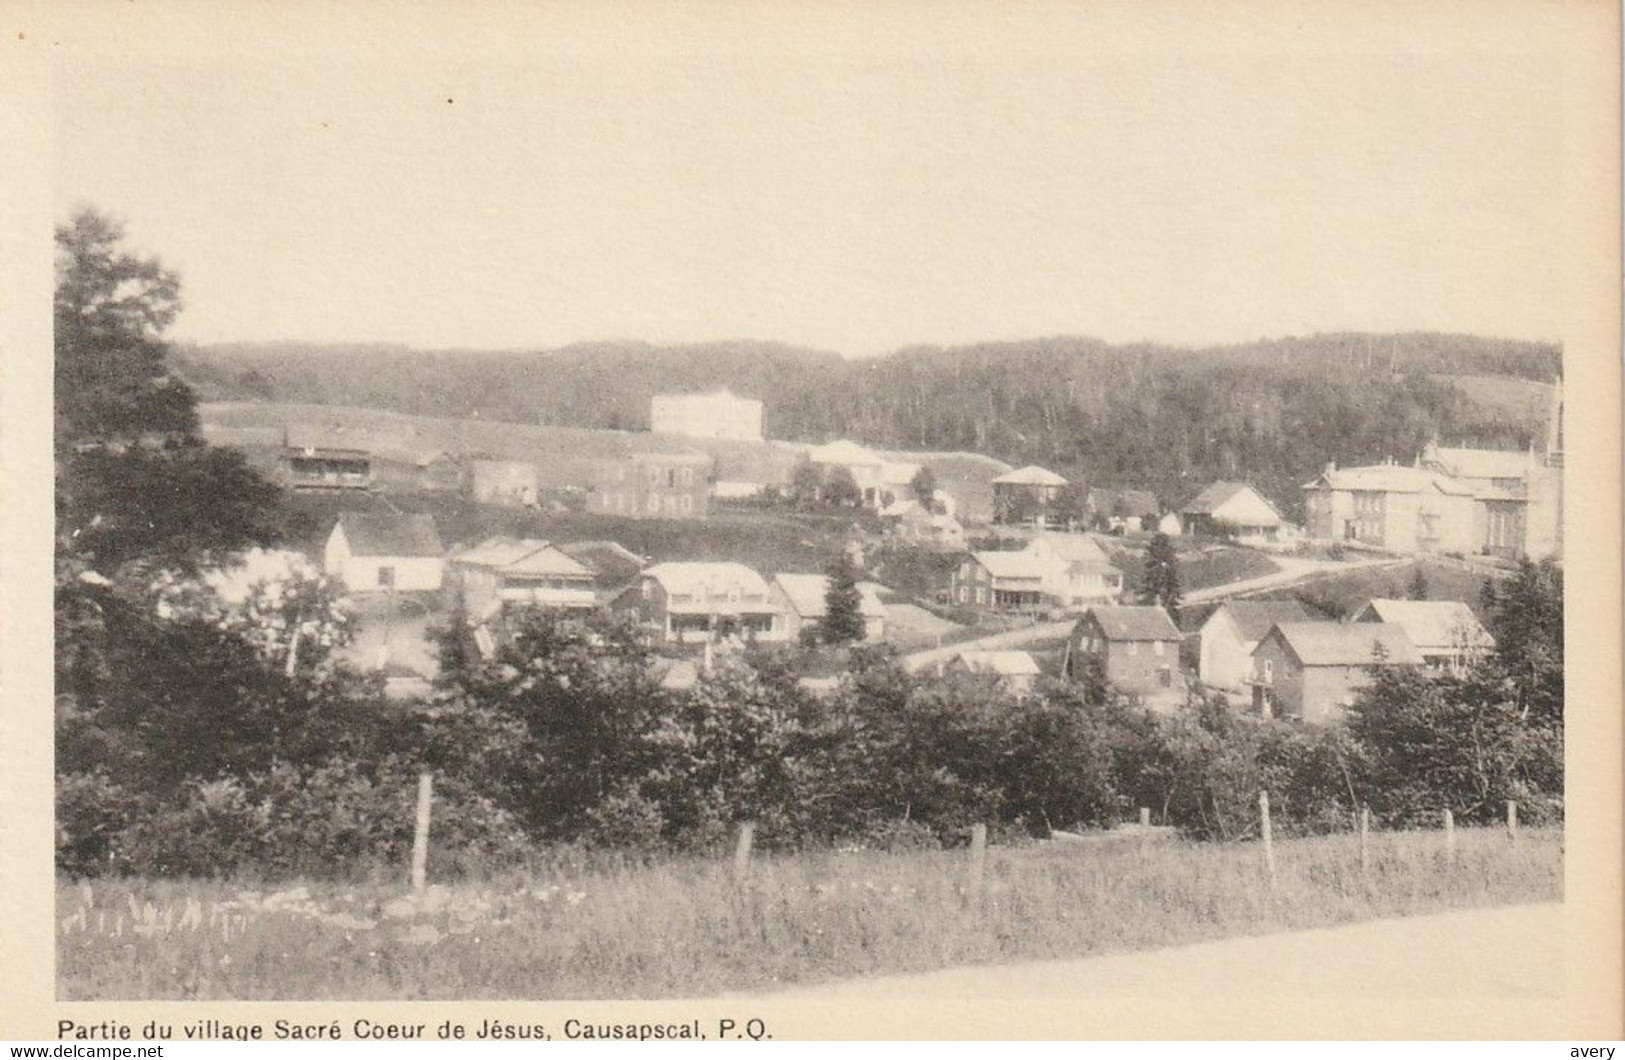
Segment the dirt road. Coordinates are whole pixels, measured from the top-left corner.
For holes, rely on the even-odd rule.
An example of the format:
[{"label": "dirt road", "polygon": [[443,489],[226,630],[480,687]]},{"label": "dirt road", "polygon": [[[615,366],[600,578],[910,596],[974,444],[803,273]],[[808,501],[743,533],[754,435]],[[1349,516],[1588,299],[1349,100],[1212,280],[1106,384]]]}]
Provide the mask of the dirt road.
[{"label": "dirt road", "polygon": [[1209,999],[1243,995],[1248,997],[1401,999],[1483,997],[1529,998],[1562,994],[1564,916],[1559,903],[1462,910],[1410,918],[1372,921],[1327,929],[1281,933],[1101,957],[957,968],[921,974],[848,980],[767,994],[774,1000],[819,1001],[950,998],[1052,1000],[1114,997]]}]

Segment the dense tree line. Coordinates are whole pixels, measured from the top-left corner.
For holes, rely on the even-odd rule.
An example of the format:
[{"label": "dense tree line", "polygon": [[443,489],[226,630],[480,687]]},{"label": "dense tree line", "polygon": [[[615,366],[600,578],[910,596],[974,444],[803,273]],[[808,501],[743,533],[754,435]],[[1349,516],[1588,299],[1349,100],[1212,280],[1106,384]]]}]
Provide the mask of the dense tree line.
[{"label": "dense tree line", "polygon": [[1477,405],[1447,377],[1458,374],[1494,374],[1547,383],[1560,372],[1560,350],[1553,345],[1435,334],[1384,336],[1332,334],[1198,350],[1065,338],[950,348],[913,348],[861,362],[775,344],[737,343],[671,348],[622,343],[589,344],[539,353],[436,352],[366,347],[343,351],[281,344],[191,350],[184,362],[186,375],[212,397],[371,406],[413,413],[601,428],[646,429],[651,394],[722,387],[763,400],[769,436],[811,442],[847,437],[886,448],[978,451],[1016,464],[1039,463],[1090,485],[1144,487],[1174,505],[1214,479],[1250,479],[1282,503],[1296,505],[1300,486],[1326,463],[1407,459],[1432,437],[1519,448],[1540,437],[1540,424]]},{"label": "dense tree line", "polygon": [[[1093,673],[1014,696],[988,678],[907,673],[886,651],[853,645],[840,686],[824,695],[802,686],[790,654],[756,650],[719,665],[688,690],[664,686],[640,632],[605,615],[584,625],[539,612],[520,617],[487,654],[455,615],[443,636],[440,685],[422,702],[387,701],[378,678],[351,672],[334,655],[345,634],[328,585],[296,564],[227,601],[207,578],[250,548],[275,543],[283,516],[277,492],[234,458],[198,442],[192,392],[169,375],[162,333],[178,307],[178,284],[157,262],[124,252],[116,225],[85,213],[59,231],[56,658],[58,866],[71,873],[344,875],[399,866],[410,839],[413,777],[425,767],[437,775],[434,842],[441,867],[521,861],[541,844],[574,843],[643,850],[714,850],[739,820],[756,820],[763,843],[776,847],[953,842],[975,821],[1015,835],[1112,824],[1150,806],[1158,820],[1206,838],[1246,838],[1257,790],[1270,789],[1285,833],[1346,827],[1357,805],[1370,805],[1384,822],[1406,823],[1452,807],[1463,820],[1490,818],[1504,799],[1517,797],[1534,819],[1561,814],[1563,705],[1561,570],[1530,564],[1483,600],[1497,651],[1463,677],[1384,676],[1356,703],[1348,726],[1321,730],[1241,718],[1220,702],[1197,697],[1175,715],[1155,715]],[[854,617],[850,571],[832,570],[837,618]]]},{"label": "dense tree line", "polygon": [[[1448,807],[1463,821],[1494,821],[1513,798],[1528,821],[1562,817],[1561,625],[1529,621],[1561,598],[1561,578],[1549,567],[1531,567],[1498,598],[1489,618],[1502,647],[1461,677],[1385,670],[1357,700],[1345,725],[1321,728],[1241,716],[1220,699],[1196,695],[1176,713],[1153,713],[1100,678],[1041,682],[1031,694],[1010,694],[989,677],[908,673],[886,649],[850,648],[850,668],[833,693],[812,692],[798,683],[790,649],[757,650],[723,661],[687,690],[661,686],[640,632],[606,615],[584,624],[539,611],[523,616],[489,658],[472,648],[466,628],[445,630],[440,686],[429,702],[381,709],[336,674],[301,684],[265,670],[210,630],[168,628],[174,647],[154,643],[149,623],[133,622],[107,665],[132,669],[126,710],[103,712],[99,728],[69,723],[62,744],[68,759],[105,763],[65,788],[63,865],[78,870],[347,872],[399,859],[408,841],[413,772],[434,769],[441,794],[435,833],[441,863],[521,861],[540,845],[565,842],[624,850],[717,853],[740,821],[756,821],[760,841],[772,848],[954,844],[978,821],[1008,838],[1107,826],[1136,818],[1139,806],[1193,836],[1231,841],[1255,835],[1257,792],[1268,789],[1283,834],[1346,830],[1363,806],[1385,827],[1429,823]],[[141,759],[138,774],[121,771],[132,744]],[[230,708],[240,725],[210,728]],[[143,679],[136,660],[164,667]],[[231,674],[230,705],[220,677]]]}]

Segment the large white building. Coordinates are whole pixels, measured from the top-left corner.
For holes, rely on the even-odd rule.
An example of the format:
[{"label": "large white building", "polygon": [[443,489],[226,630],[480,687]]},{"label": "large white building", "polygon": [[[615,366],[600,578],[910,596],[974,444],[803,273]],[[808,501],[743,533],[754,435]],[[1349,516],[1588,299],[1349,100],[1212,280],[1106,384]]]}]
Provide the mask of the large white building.
[{"label": "large white building", "polygon": [[688,437],[756,441],[763,440],[763,403],[757,400],[739,397],[724,389],[712,393],[655,395],[651,402],[651,429],[653,433]]}]

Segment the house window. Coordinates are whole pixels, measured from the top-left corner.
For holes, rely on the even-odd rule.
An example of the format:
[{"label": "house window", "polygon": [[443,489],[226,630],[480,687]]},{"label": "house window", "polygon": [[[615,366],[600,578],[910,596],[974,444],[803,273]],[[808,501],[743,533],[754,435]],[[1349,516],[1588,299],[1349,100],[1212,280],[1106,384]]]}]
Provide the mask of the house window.
[{"label": "house window", "polygon": [[668,469],[667,476],[667,484],[668,488],[676,488],[677,482],[677,469]]},{"label": "house window", "polygon": [[1266,658],[1263,662],[1263,679],[1265,683],[1271,683],[1273,679],[1273,661]]},{"label": "house window", "polygon": [[378,569],[378,584],[380,587],[391,588],[395,586],[396,582],[396,569],[392,566],[380,566]]},{"label": "house window", "polygon": [[685,494],[679,499],[679,507],[682,514],[691,514],[693,506],[693,498]]},{"label": "house window", "polygon": [[644,580],[641,587],[643,599],[648,600],[652,598],[652,582],[649,580]]},{"label": "house window", "polygon": [[1160,641],[1154,641],[1153,646],[1154,654],[1158,657],[1162,657],[1164,654],[1164,642]]}]

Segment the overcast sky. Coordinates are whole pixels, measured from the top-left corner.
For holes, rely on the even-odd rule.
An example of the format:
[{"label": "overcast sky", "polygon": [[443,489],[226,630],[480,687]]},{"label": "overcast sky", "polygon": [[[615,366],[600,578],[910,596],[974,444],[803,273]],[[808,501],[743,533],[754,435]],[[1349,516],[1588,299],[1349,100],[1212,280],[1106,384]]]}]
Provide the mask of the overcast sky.
[{"label": "overcast sky", "polygon": [[1380,35],[1314,44],[1228,25],[1151,45],[1130,25],[998,25],[921,42],[896,21],[841,29],[823,48],[747,26],[748,48],[661,47],[657,33],[483,51],[477,64],[443,51],[296,58],[108,55],[65,64],[58,85],[57,212],[92,203],[127,221],[131,240],[181,273],[187,307],[173,334],[201,341],[283,339],[396,342],[435,347],[547,346],[608,337],[673,342],[734,338],[772,339],[863,355],[907,345],[1069,334],[1201,344],[1340,329],[1432,329],[1556,340],[1563,279],[1563,65],[1509,51],[1512,38],[1401,50]]}]

